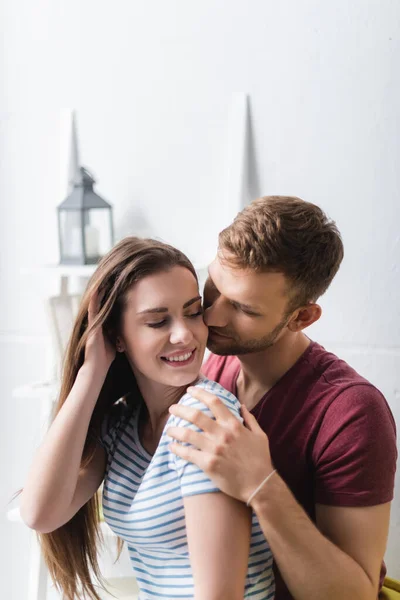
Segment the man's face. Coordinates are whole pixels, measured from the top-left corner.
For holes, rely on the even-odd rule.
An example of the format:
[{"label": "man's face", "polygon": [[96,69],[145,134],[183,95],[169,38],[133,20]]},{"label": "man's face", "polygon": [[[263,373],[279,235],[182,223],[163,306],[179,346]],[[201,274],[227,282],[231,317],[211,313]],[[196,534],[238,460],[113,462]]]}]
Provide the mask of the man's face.
[{"label": "man's face", "polygon": [[249,269],[240,269],[231,265],[217,256],[209,268],[209,276],[205,284],[204,293],[205,321],[209,328],[208,347],[213,353],[220,355],[240,355],[262,351],[268,348],[285,335],[290,317],[287,313],[288,304],[287,285],[287,280],[282,273],[258,273]]}]

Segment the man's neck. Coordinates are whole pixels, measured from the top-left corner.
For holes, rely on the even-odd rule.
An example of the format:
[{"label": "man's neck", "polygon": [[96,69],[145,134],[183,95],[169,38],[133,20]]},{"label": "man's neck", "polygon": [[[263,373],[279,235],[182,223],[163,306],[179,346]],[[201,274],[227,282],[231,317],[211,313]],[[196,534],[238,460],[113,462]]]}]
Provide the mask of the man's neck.
[{"label": "man's neck", "polygon": [[237,392],[239,400],[250,410],[258,403],[262,396],[270,390],[297,361],[302,355],[310,344],[310,339],[301,332],[295,334],[289,333],[285,335],[270,347],[261,352],[239,356],[241,367],[237,382]]}]

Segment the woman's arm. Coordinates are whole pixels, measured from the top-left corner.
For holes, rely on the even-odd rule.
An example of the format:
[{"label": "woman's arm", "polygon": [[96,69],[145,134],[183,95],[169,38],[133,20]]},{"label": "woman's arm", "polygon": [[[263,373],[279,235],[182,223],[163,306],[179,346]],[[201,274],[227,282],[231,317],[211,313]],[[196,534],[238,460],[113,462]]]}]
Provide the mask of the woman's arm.
[{"label": "woman's arm", "polygon": [[[104,449],[98,447],[91,462],[85,469],[81,469],[82,456],[90,422],[95,406],[109,369],[115,357],[116,352],[105,337],[101,326],[92,328],[86,343],[84,362],[77,375],[71,390],[34,457],[22,495],[20,511],[23,520],[30,527],[44,533],[49,533],[65,523],[91,498],[98,488],[104,476],[106,458]],[[91,328],[99,309],[98,295],[94,293],[88,306],[88,327]]]},{"label": "woman's arm", "polygon": [[56,529],[69,520],[93,495],[98,488],[104,476],[105,464],[105,452],[100,446],[86,470],[81,470],[81,459],[91,417],[104,381],[103,376],[98,375],[84,365],[80,370],[69,395],[61,408],[33,459],[22,494],[20,510],[23,521],[30,527],[43,533],[47,533]]},{"label": "woman's arm", "polygon": [[244,590],[249,558],[251,530],[251,510],[242,503],[219,492],[184,497],[184,506],[190,558],[194,577],[195,593],[195,600],[244,600]]}]

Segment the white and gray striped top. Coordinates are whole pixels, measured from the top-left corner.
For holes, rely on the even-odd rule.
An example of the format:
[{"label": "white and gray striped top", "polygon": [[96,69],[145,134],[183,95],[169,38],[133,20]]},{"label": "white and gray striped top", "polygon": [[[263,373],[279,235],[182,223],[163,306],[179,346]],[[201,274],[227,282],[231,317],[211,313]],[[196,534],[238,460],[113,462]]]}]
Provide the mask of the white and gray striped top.
[{"label": "white and gray striped top", "polygon": [[[139,600],[169,599],[193,600],[194,587],[187,540],[184,512],[183,496],[219,492],[218,488],[199,468],[176,456],[167,448],[171,440],[165,433],[167,427],[179,425],[198,430],[196,426],[171,415],[168,419],[155,454],[151,456],[141,445],[138,433],[138,421],[142,403],[132,411],[125,409],[118,417],[106,418],[103,424],[100,442],[107,452],[108,458],[103,495],[103,507],[105,520],[114,532],[126,542],[135,576],[140,589]],[[274,582],[271,552],[259,525],[257,517],[253,512],[250,551],[244,598],[255,600],[271,600],[274,596]],[[217,395],[237,418],[242,421],[239,401],[217,383],[201,377],[196,384]],[[179,403],[201,410],[212,417],[211,411],[203,404],[185,393]]]}]

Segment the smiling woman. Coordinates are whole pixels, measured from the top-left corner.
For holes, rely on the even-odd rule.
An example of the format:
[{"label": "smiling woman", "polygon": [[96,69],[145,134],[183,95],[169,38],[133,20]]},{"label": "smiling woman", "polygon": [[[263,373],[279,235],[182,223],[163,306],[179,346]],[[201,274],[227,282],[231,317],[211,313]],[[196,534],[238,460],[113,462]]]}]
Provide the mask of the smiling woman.
[{"label": "smiling woman", "polygon": [[100,600],[92,575],[102,584],[96,556],[98,533],[98,510],[95,493],[103,481],[103,509],[105,520],[119,537],[127,543],[133,569],[140,588],[140,599],[171,598],[210,600],[266,599],[274,596],[272,556],[257,519],[244,504],[226,495],[198,468],[175,456],[169,447],[168,427],[176,424],[192,427],[169,414],[169,408],[177,403],[202,411],[208,410],[185,391],[189,385],[213,390],[237,420],[241,421],[239,403],[235,397],[220,386],[199,376],[208,334],[203,315],[195,270],[185,255],[165,243],[131,237],[121,241],[100,263],[87,288],[71,337],[64,366],[63,385],[55,418],[33,461],[22,496],[21,513],[26,524],[40,532],[41,544],[52,578],[67,600],[83,597]]},{"label": "smiling woman", "polygon": [[[120,334],[117,339],[117,348],[126,353],[142,393],[150,386],[148,397],[154,398],[153,389],[154,381],[168,386],[172,385],[178,388],[186,385],[195,380],[199,372],[204,354],[207,337],[207,329],[202,318],[201,298],[193,272],[178,264],[167,271],[154,273],[138,281],[126,295],[125,306],[121,320]],[[150,412],[152,425],[158,421],[162,402],[156,398],[156,403],[152,399]]]}]

